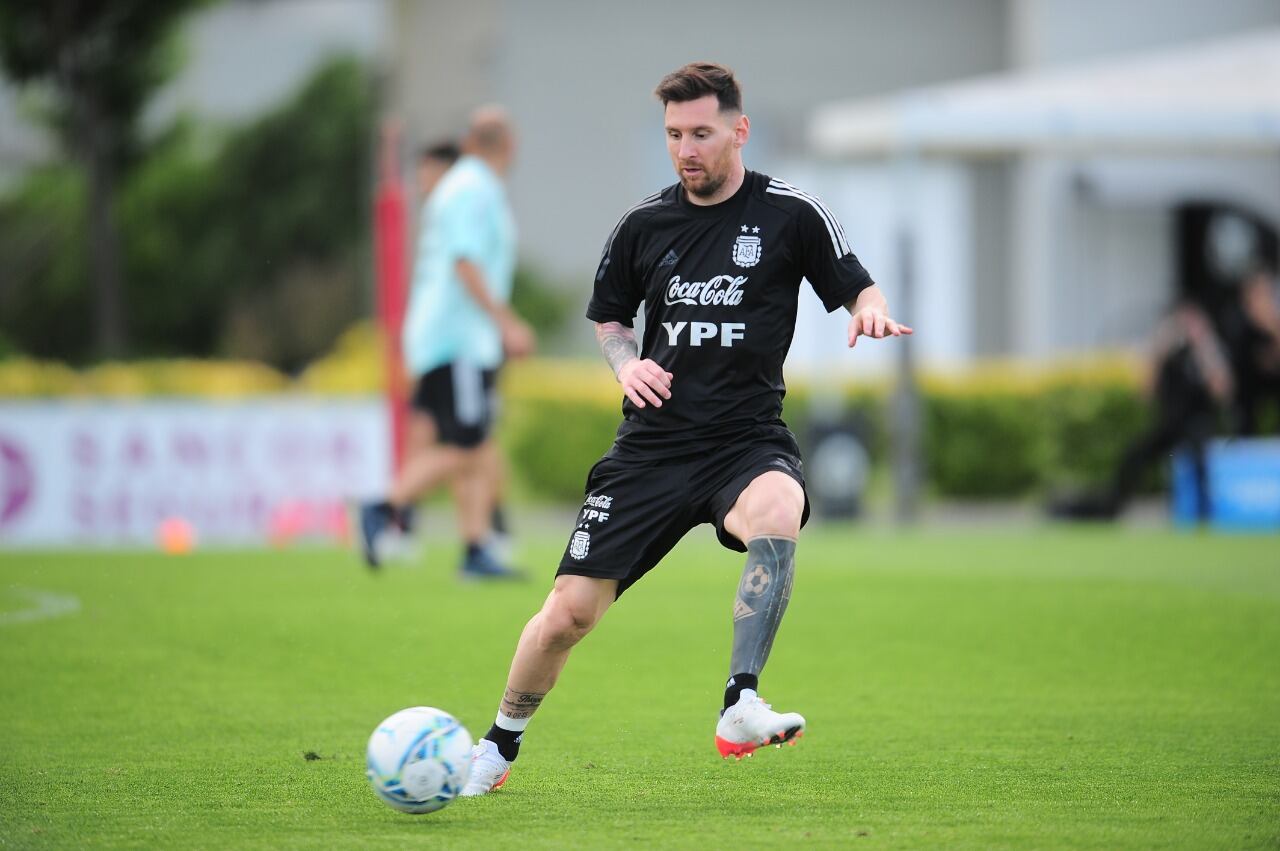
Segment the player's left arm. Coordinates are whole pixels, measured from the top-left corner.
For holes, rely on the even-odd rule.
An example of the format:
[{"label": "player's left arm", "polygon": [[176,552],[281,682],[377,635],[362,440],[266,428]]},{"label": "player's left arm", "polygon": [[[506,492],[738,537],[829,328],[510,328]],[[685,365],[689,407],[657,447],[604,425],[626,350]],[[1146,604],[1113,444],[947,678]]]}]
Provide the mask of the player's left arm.
[{"label": "player's left arm", "polygon": [[878,285],[872,284],[862,290],[856,298],[845,305],[846,309],[852,314],[848,329],[848,346],[852,348],[859,336],[879,338],[914,334],[912,328],[893,319],[889,315],[887,301]]},{"label": "player's left arm", "polygon": [[800,269],[829,313],[843,305],[852,315],[847,334],[848,346],[852,348],[860,335],[878,338],[913,334],[913,329],[891,318],[884,295],[852,251],[842,228],[829,209],[816,198],[783,184],[778,194],[792,196],[802,202],[795,205]]}]

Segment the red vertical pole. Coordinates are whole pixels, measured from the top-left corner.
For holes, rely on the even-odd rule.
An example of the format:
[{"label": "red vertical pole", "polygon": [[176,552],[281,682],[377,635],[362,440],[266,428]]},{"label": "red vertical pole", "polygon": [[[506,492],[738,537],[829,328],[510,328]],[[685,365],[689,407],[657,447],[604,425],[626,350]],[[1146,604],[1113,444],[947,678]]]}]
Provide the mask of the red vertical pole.
[{"label": "red vertical pole", "polygon": [[393,470],[400,471],[404,455],[408,399],[408,382],[401,349],[401,331],[406,310],[408,289],[407,244],[407,215],[405,195],[399,167],[399,128],[394,122],[387,122],[382,129],[379,163],[379,179],[375,202],[375,259],[377,282],[377,306],[378,318],[385,342],[386,395],[392,429]]}]

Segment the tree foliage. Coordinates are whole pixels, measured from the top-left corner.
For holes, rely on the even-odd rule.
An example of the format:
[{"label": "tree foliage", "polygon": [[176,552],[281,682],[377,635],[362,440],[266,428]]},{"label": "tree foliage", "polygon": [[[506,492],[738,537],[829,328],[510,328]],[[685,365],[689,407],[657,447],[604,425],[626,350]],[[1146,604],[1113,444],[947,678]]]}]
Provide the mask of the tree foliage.
[{"label": "tree foliage", "polygon": [[[340,330],[365,308],[372,88],[366,71],[354,59],[336,58],[320,68],[292,99],[253,122],[230,131],[212,147],[187,123],[179,123],[155,142],[124,181],[116,205],[123,243],[124,290],[130,313],[130,355],[223,355],[260,358],[292,371],[328,347]],[[34,172],[0,206],[0,335],[28,354],[84,362],[94,356],[89,325],[92,313],[84,254],[84,181],[77,170],[59,165]]]},{"label": "tree foliage", "polygon": [[85,2],[81,0],[45,0],[41,2],[19,2],[0,5],[0,61],[9,77],[19,83],[46,82],[57,95],[48,103],[50,120],[69,153],[90,143],[85,134],[93,129],[105,133],[110,154],[119,161],[137,151],[137,121],[150,96],[170,75],[178,64],[173,29],[192,9],[205,4],[208,0],[113,0],[109,2]]},{"label": "tree foliage", "polygon": [[110,356],[123,353],[127,337],[121,277],[121,239],[115,210],[120,184],[138,147],[137,123],[148,98],[173,69],[173,34],[179,21],[203,0],[85,2],[81,0],[48,0],[0,5],[0,65],[19,83],[41,82],[49,95],[46,112],[67,153],[82,169],[86,179],[84,214],[88,261],[87,276],[92,288],[92,330],[97,350]]}]

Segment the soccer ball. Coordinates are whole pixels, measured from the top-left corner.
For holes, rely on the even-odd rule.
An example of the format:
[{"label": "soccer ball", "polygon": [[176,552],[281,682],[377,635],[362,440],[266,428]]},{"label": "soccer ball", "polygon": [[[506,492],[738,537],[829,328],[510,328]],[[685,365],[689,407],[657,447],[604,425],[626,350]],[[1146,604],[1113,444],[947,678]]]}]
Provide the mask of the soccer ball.
[{"label": "soccer ball", "polygon": [[404,813],[421,814],[439,810],[451,802],[461,791],[469,776],[472,739],[465,727],[447,712],[432,707],[412,707],[395,713],[380,723],[371,736],[367,748],[367,776],[377,796],[391,807]]}]

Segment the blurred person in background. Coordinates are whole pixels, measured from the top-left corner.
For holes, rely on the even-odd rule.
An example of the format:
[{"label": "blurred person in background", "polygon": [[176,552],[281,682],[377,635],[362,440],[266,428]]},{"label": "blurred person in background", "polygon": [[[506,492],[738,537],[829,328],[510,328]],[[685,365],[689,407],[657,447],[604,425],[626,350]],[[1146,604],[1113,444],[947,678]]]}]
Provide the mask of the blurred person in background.
[{"label": "blurred person in background", "polygon": [[450,140],[441,140],[422,147],[419,152],[415,173],[416,184],[420,202],[424,207],[435,187],[461,156],[461,149],[457,142]]},{"label": "blurred person in background", "polygon": [[1235,379],[1235,402],[1232,409],[1232,424],[1234,432],[1246,436],[1256,435],[1263,424],[1263,412],[1269,401],[1280,403],[1280,313],[1273,288],[1273,274],[1279,261],[1276,230],[1265,220],[1251,211],[1230,207],[1215,207],[1206,225],[1202,248],[1204,265],[1211,282],[1208,302],[1211,314],[1228,356]]},{"label": "blurred person in background", "polygon": [[[501,561],[507,561],[511,555],[510,532],[504,502],[506,471],[503,455],[498,451],[486,451],[484,458],[486,463],[472,474],[487,480],[488,493],[491,500],[491,530],[484,547]],[[422,208],[420,219],[425,224],[428,219],[426,206],[435,187],[462,155],[460,145],[452,139],[443,139],[420,148],[415,174],[416,186]],[[398,526],[404,533],[412,533],[416,524],[416,511],[414,506],[406,506],[401,513]],[[455,504],[461,504],[457,489],[471,486],[468,481],[454,480]],[[410,407],[410,420],[430,418],[430,414]],[[413,427],[416,432],[429,434],[430,423],[422,423]]]},{"label": "blurred person in background", "polygon": [[1232,402],[1235,382],[1226,352],[1206,312],[1190,297],[1182,297],[1160,324],[1152,339],[1144,387],[1145,394],[1154,404],[1154,424],[1124,451],[1109,489],[1102,493],[1061,500],[1051,505],[1050,512],[1065,519],[1114,519],[1125,509],[1148,469],[1181,447],[1190,452],[1195,475],[1197,514],[1202,522],[1208,520],[1211,509],[1206,453],[1208,440],[1217,432],[1220,412]]},{"label": "blurred person in background", "polygon": [[[516,229],[502,180],[514,161],[515,137],[508,116],[498,107],[484,107],[473,114],[458,160],[431,190],[423,210],[414,276],[403,332],[406,369],[415,379],[406,460],[385,499],[363,505],[360,514],[362,554],[371,569],[380,565],[380,539],[389,532],[407,527],[407,509],[445,483],[452,485],[460,533],[466,548],[459,574],[465,578],[509,578],[518,575],[484,544],[491,537],[496,482],[503,466],[492,433],[497,404],[495,375],[505,357],[526,357],[536,346],[533,331],[509,306],[516,261]],[[430,164],[419,169],[419,181],[430,180]]]},{"label": "blurred person in background", "polygon": [[1243,436],[1257,435],[1266,420],[1267,407],[1271,408],[1271,428],[1275,428],[1280,415],[1280,308],[1275,289],[1275,280],[1270,270],[1259,263],[1240,286],[1238,301],[1228,313],[1225,320],[1234,331],[1227,339],[1237,388],[1234,410],[1236,430]]},{"label": "blurred person in background", "polygon": [[[784,182],[744,168],[741,151],[751,132],[734,72],[720,65],[694,62],[666,76],[655,93],[663,104],[667,149],[679,181],[645,199],[625,213],[605,242],[586,315],[594,323],[601,350],[622,389],[624,417],[611,450],[588,472],[584,502],[560,562],[552,591],[521,633],[494,724],[475,746],[465,796],[483,795],[503,785],[517,756],[526,727],[559,676],[574,646],[590,632],[617,598],[655,566],[694,526],[710,523],[723,547],[746,554],[732,613],[732,651],[714,743],[722,756],[750,756],[758,747],[793,742],[804,732],[805,719],[796,712],[775,712],[755,691],[791,595],[798,535],[810,512],[796,438],[782,421],[783,363],[794,332],[801,281],[807,279],[829,312],[844,307],[851,315],[846,341],[851,348],[859,336],[881,338],[913,333],[890,317],[881,291],[853,253],[837,220],[817,198]],[[643,302],[646,318],[644,340],[638,342],[632,323]],[[658,705],[637,692],[637,712],[654,712]]]}]

